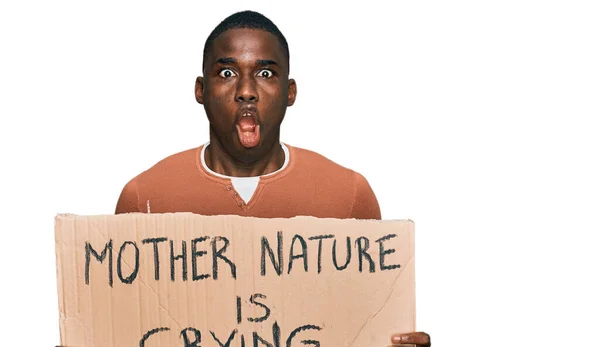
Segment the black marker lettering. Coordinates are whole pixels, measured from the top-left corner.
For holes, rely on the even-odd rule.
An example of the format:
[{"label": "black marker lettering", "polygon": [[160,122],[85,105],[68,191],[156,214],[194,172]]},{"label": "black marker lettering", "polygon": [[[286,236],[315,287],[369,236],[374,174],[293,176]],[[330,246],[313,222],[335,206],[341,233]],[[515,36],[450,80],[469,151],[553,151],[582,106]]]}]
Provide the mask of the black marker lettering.
[{"label": "black marker lettering", "polygon": [[[305,240],[299,235],[294,235],[294,236],[291,243],[290,250],[290,254],[288,270],[288,274],[291,272],[294,259],[302,258],[304,262],[304,269],[306,273],[308,271],[307,250],[307,245]],[[302,249],[302,253],[297,255],[294,255],[294,245],[296,240],[299,240],[301,244]]]},{"label": "black marker lettering", "polygon": [[202,280],[211,276],[208,274],[204,274],[198,275],[197,258],[207,254],[207,251],[197,251],[197,243],[199,243],[207,240],[209,238],[206,236],[198,238],[191,240],[192,253],[191,255],[192,259],[192,275],[193,281]]},{"label": "black marker lettering", "polygon": [[253,347],[258,347],[259,342],[268,347],[280,347],[280,329],[276,321],[273,326],[273,343],[270,343],[259,336],[257,332],[253,332]]},{"label": "black marker lettering", "polygon": [[[184,329],[180,332],[180,336],[183,340],[184,344],[184,347],[202,347],[200,346],[201,340],[201,332],[193,327],[189,327]],[[192,341],[191,342],[187,332],[190,331],[194,333],[194,340]]]},{"label": "black marker lettering", "polygon": [[229,347],[233,339],[237,332],[237,329],[236,329],[234,330],[233,330],[228,339],[226,343],[224,344],[218,339],[214,333],[215,332],[210,331],[211,334],[214,340],[218,343],[220,347]]},{"label": "black marker lettering", "polygon": [[268,240],[264,235],[261,239],[261,275],[265,277],[266,271],[266,259],[265,252],[268,252],[272,263],[277,274],[277,275],[281,275],[283,270],[283,249],[282,245],[283,241],[282,236],[282,232],[278,230],[277,235],[277,260],[275,260],[275,255],[269,244]]},{"label": "black marker lettering", "polygon": [[[236,280],[236,267],[234,263],[233,263],[225,256],[223,254],[226,250],[229,244],[229,240],[227,238],[219,236],[215,236],[211,242],[213,254],[213,277],[215,280],[218,279],[218,258],[220,258],[224,261],[230,266],[231,270],[232,277]],[[217,241],[224,241],[224,246],[217,250]]]},{"label": "black marker lettering", "polygon": [[389,234],[375,241],[379,243],[380,249],[379,255],[380,263],[380,268],[382,271],[385,270],[390,270],[402,267],[399,264],[385,265],[385,255],[395,253],[396,250],[392,248],[393,249],[384,249],[384,247],[383,242],[392,238],[394,238],[398,236],[395,234]]},{"label": "black marker lettering", "polygon": [[329,234],[331,235],[321,235],[310,237],[309,236],[309,240],[318,240],[318,261],[317,259],[318,267],[318,273],[320,273],[322,269],[322,240],[325,239],[334,238],[334,235]]},{"label": "black marker lettering", "polygon": [[342,270],[346,269],[350,262],[351,258],[351,241],[350,237],[346,237],[347,249],[346,261],[342,267],[338,266],[337,259],[337,244],[337,239],[334,240],[333,244],[332,253],[333,263],[337,270]]},{"label": "black marker lettering", "polygon": [[158,243],[162,242],[167,241],[167,237],[163,237],[159,238],[150,238],[142,240],[142,244],[146,244],[151,243],[153,244],[154,255],[155,275],[155,280],[159,280],[159,264],[160,266],[159,260]]},{"label": "black marker lettering", "polygon": [[141,340],[140,339],[139,347],[143,347],[145,346],[145,342],[147,341],[149,337],[159,332],[165,331],[169,331],[170,329],[166,327],[162,327],[160,328],[153,329],[144,334],[143,336]]},{"label": "black marker lettering", "polygon": [[[312,325],[305,325],[300,327],[299,327],[290,333],[290,334],[286,342],[286,347],[291,347],[294,337],[299,333],[308,330],[315,330],[319,331],[322,329],[318,326]],[[307,345],[312,345],[316,347],[320,347],[320,342],[315,340],[304,340],[303,339],[302,344]]]},{"label": "black marker lettering", "polygon": [[85,255],[86,262],[85,265],[85,283],[89,286],[89,279],[90,263],[91,259],[90,255],[93,254],[96,259],[102,264],[108,253],[108,270],[109,286],[113,286],[112,253],[112,238],[105,246],[100,255],[94,250],[89,242],[86,242],[85,247],[86,252]]},{"label": "black marker lettering", "polygon": [[237,323],[240,324],[241,324],[242,316],[242,306],[241,297],[237,296],[236,298],[237,308]]},{"label": "black marker lettering", "polygon": [[182,261],[182,277],[183,281],[187,281],[187,255],[186,242],[182,240],[182,253],[176,256],[175,257],[174,250],[174,241],[170,239],[170,260],[171,280],[175,282],[175,261],[181,259]]},{"label": "black marker lettering", "polygon": [[371,273],[375,272],[375,265],[371,257],[367,252],[369,248],[369,240],[365,237],[360,237],[356,240],[357,248],[358,246],[359,260],[359,271],[362,272],[363,266],[363,258],[367,259],[369,263],[369,270]]},{"label": "black marker lettering", "polygon": [[256,293],[257,294],[253,294],[250,298],[250,302],[255,305],[262,307],[265,311],[264,315],[262,317],[254,318],[248,318],[249,323],[250,322],[262,322],[266,320],[267,320],[270,315],[271,311],[268,306],[256,300],[257,298],[266,299],[266,296],[262,294]]},{"label": "black marker lettering", "polygon": [[[117,273],[119,278],[123,283],[127,284],[131,284],[137,276],[139,268],[139,250],[135,242],[129,241],[125,241],[121,247],[118,254],[117,265]],[[135,257],[133,269],[131,273],[127,278],[123,278],[122,271],[122,265],[123,261],[122,259],[122,255],[127,245],[133,245],[135,253]]]}]

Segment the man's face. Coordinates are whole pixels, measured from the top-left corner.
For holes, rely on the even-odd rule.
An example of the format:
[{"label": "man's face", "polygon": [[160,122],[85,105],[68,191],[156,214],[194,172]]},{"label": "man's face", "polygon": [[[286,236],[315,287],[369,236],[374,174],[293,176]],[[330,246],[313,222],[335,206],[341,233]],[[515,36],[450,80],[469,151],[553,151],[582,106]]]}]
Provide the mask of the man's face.
[{"label": "man's face", "polygon": [[204,77],[196,80],[196,97],[198,102],[204,105],[210,124],[211,134],[216,136],[228,153],[238,160],[250,162],[261,159],[273,148],[279,137],[280,126],[286,112],[286,108],[294,103],[296,92],[295,82],[288,79],[288,62],[277,38],[267,31],[256,29],[232,29],[223,33],[214,40],[204,63]]}]

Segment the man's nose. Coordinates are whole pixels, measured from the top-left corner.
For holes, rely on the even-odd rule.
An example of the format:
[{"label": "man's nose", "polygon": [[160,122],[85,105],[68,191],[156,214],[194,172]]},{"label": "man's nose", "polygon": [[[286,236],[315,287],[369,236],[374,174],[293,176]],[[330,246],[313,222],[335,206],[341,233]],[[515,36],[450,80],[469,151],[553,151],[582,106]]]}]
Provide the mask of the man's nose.
[{"label": "man's nose", "polygon": [[238,83],[235,97],[236,101],[248,102],[252,101],[254,102],[258,101],[258,95],[256,87],[256,83],[254,79],[250,77],[241,77]]}]

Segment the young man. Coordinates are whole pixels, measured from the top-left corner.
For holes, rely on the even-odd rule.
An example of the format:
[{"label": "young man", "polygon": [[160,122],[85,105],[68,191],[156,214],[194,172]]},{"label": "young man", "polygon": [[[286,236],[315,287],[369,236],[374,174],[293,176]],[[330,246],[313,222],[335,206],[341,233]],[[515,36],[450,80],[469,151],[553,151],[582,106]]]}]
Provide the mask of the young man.
[{"label": "young man", "polygon": [[279,138],[280,129],[287,107],[293,105],[296,97],[296,82],[288,78],[289,52],[285,38],[270,20],[256,12],[241,12],[231,16],[220,24],[207,39],[204,50],[203,77],[196,78],[195,99],[204,106],[210,125],[210,141],[205,145],[170,156],[131,180],[124,188],[117,204],[116,212],[192,212],[205,215],[228,214],[262,217],[292,217],[298,215],[339,218],[380,219],[380,209],[376,198],[366,179],[362,175],[339,165],[316,153],[281,143]]},{"label": "young man", "polygon": [[[202,146],[167,157],[126,184],[118,200],[116,213],[139,212],[191,212],[206,215],[230,214],[270,218],[304,215],[319,217],[369,219],[381,219],[380,210],[376,197],[366,179],[358,173],[343,167],[316,153],[280,143],[280,129],[287,107],[294,104],[296,96],[296,82],[288,77],[289,67],[289,50],[285,37],[269,19],[256,12],[244,11],[228,17],[214,29],[204,45],[203,76],[196,79],[195,96],[198,103],[203,104],[210,124],[210,141]],[[393,336],[392,342],[429,346],[429,336],[423,332]]]}]

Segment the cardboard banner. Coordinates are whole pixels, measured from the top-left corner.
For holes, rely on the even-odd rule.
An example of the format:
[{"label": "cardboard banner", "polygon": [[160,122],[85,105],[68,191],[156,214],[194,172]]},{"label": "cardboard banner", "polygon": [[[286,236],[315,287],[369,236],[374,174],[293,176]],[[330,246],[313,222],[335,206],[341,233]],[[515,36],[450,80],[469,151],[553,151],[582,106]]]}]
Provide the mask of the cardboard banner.
[{"label": "cardboard banner", "polygon": [[187,213],[163,214],[136,214],[108,216],[58,215],[55,227],[61,345],[71,347],[289,347],[311,346],[332,347],[384,347],[389,345],[391,333],[415,331],[414,232],[412,221],[379,221],[324,219],[305,217],[267,219],[233,216],[204,216]]}]

